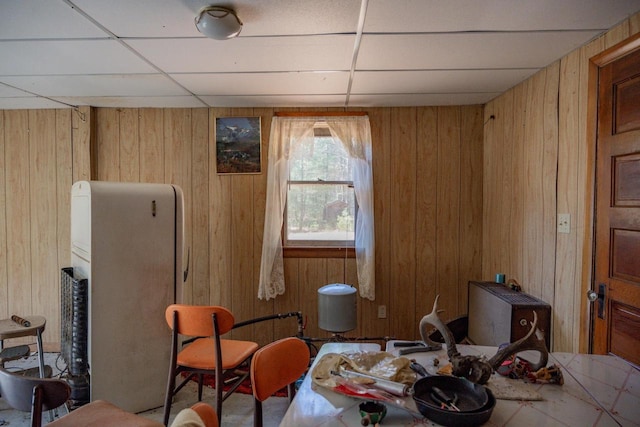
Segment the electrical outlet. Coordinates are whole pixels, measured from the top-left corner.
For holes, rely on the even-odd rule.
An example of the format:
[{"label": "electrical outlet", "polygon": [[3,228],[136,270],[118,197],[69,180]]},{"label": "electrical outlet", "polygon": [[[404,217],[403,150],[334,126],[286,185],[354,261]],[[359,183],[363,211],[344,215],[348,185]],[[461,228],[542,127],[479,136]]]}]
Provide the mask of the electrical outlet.
[{"label": "electrical outlet", "polygon": [[570,233],[570,214],[558,214],[558,220],[557,229],[558,233],[566,233],[566,234]]},{"label": "electrical outlet", "polygon": [[378,318],[383,319],[387,317],[386,308],[386,306],[384,305],[379,305],[378,308]]}]

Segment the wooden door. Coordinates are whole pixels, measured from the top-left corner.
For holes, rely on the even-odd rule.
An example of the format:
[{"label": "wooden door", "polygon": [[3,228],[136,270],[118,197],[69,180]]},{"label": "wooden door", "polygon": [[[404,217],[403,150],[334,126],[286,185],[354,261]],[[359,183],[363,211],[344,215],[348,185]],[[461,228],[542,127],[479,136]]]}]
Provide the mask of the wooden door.
[{"label": "wooden door", "polygon": [[600,295],[593,308],[594,332],[593,351],[600,354],[613,353],[640,366],[640,48],[601,67],[599,73],[596,185],[595,249],[596,253],[593,290]]}]

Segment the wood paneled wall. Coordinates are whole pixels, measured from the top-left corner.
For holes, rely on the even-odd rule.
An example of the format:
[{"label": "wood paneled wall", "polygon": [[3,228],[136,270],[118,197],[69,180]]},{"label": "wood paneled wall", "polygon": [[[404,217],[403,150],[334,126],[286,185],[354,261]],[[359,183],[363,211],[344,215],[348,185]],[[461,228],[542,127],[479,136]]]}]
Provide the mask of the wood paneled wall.
[{"label": "wood paneled wall", "polygon": [[69,265],[70,254],[69,215],[70,191],[73,180],[89,178],[89,149],[91,118],[89,107],[76,110],[14,110],[0,111],[0,220],[0,317],[7,318],[13,314],[22,315],[39,314],[46,317],[45,342],[54,343],[59,342],[60,306],[59,286],[60,268]]},{"label": "wood paneled wall", "polygon": [[[190,248],[192,264],[184,295],[186,302],[220,304],[231,308],[238,320],[291,311],[301,311],[306,318],[306,336],[327,337],[327,333],[317,328],[317,289],[328,283],[357,283],[354,259],[290,258],[285,260],[286,294],[273,300],[263,302],[256,297],[260,261],[266,190],[266,173],[270,126],[275,109],[96,109],[97,180],[172,182],[181,186],[185,194],[187,244]],[[358,329],[348,334],[369,337],[394,336],[411,339],[416,338],[418,321],[430,308],[437,293],[442,294],[441,305],[449,318],[466,313],[466,282],[479,277],[482,211],[482,106],[469,107],[397,108],[367,109],[372,124],[377,254],[377,298],[374,302],[358,299],[359,320]],[[248,175],[218,175],[215,170],[214,118],[223,116],[260,116],[262,125],[263,173]],[[294,318],[246,327],[233,333],[237,336],[265,342],[297,332]],[[386,305],[388,317],[382,320],[377,317],[379,305]]]},{"label": "wood paneled wall", "polygon": [[[131,109],[89,108],[78,111],[62,110],[4,111],[0,125],[1,198],[5,207],[0,214],[2,253],[0,260],[0,309],[2,313],[42,313],[49,321],[45,342],[59,342],[59,269],[69,264],[69,195],[72,182],[81,179],[176,183],[185,193],[186,244],[191,256],[190,274],[184,288],[184,301],[202,304],[219,304],[231,307],[238,320],[291,311],[302,311],[306,321],[305,336],[322,337],[330,335],[317,327],[317,288],[335,282],[356,283],[354,259],[287,258],[285,262],[287,293],[269,302],[256,299],[266,193],[266,173],[270,126],[275,109]],[[436,294],[441,294],[440,304],[447,319],[466,313],[467,281],[480,277],[482,225],[482,106],[464,107],[379,108],[367,109],[372,125],[377,255],[377,299],[373,302],[358,298],[358,328],[346,335],[375,337],[392,336],[409,339],[418,338],[417,321],[430,310]],[[262,132],[263,173],[247,175],[218,175],[215,170],[214,122],[216,116],[261,116]],[[294,318],[263,323],[235,331],[235,335],[264,343],[298,331]],[[379,304],[387,307],[387,319],[377,319]]]},{"label": "wood paneled wall", "polygon": [[[589,58],[640,31],[640,14],[637,14],[588,44],[574,51],[489,103],[485,106],[484,147],[484,207],[482,277],[488,280],[499,271],[518,281],[526,291],[548,302],[553,308],[552,346],[555,351],[584,352],[588,351],[588,307],[584,298],[591,279],[591,240],[593,221],[593,191],[595,147],[586,135],[593,124],[587,123],[588,98]],[[569,234],[556,233],[556,215],[570,213],[571,229]]]}]

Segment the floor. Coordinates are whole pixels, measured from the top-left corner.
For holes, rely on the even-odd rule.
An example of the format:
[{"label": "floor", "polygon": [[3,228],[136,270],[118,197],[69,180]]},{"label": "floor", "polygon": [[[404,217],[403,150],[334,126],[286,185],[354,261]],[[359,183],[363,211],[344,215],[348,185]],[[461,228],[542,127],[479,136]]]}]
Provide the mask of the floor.
[{"label": "floor", "polygon": [[[253,426],[253,398],[249,395],[234,393],[224,402],[223,409],[222,426],[230,426],[249,427]],[[288,398],[272,397],[263,403],[264,419],[264,427],[274,427],[279,425],[288,405]],[[0,397],[0,426],[30,426],[30,414],[12,409]],[[193,404],[197,401],[197,385],[193,383],[188,385],[178,393],[172,407],[170,423],[180,410]],[[60,373],[65,367],[64,362],[59,358],[57,353],[45,353],[45,364],[52,367],[54,377]],[[38,365],[37,356],[32,356],[28,358],[6,363],[6,370],[20,369],[26,367],[33,367]],[[163,408],[156,408],[139,415],[161,422],[163,421]],[[209,389],[204,389],[203,401],[213,404],[213,391]],[[57,412],[57,416],[61,416],[66,413],[64,408],[60,408]],[[45,424],[49,421],[49,416],[45,415],[43,420]]]}]

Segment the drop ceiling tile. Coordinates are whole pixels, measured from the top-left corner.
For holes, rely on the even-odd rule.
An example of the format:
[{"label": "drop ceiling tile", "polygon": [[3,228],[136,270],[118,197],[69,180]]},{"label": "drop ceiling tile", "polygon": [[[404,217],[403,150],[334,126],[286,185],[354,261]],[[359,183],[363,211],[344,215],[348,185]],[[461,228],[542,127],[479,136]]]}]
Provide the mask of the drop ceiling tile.
[{"label": "drop ceiling tile", "polygon": [[349,99],[349,107],[371,107],[384,106],[391,107],[414,106],[476,105],[482,105],[501,94],[497,93],[464,93],[442,94],[383,94],[361,95],[352,95]]},{"label": "drop ceiling tile", "polygon": [[191,92],[200,95],[290,95],[298,93],[309,94],[338,93],[346,93],[348,85],[349,72],[303,72],[297,73],[286,72],[284,73],[236,73],[204,74],[174,74],[170,76]]},{"label": "drop ceiling tile", "polygon": [[142,96],[157,96],[188,95],[187,91],[167,77],[159,74],[134,74],[120,75],[85,75],[43,76],[9,76],[2,78],[3,81],[15,87],[49,97],[70,96],[100,97],[123,96],[133,97]]},{"label": "drop ceiling tile", "polygon": [[335,71],[350,70],[354,40],[353,34],[332,36],[241,38],[223,41],[200,38],[196,39],[140,40],[127,40],[129,44],[141,54],[165,72],[170,73],[238,72],[303,71],[328,70]]},{"label": "drop ceiling tile", "polygon": [[143,107],[154,108],[194,108],[207,107],[198,98],[191,96],[167,96],[129,97],[126,96],[122,97],[55,97],[54,99],[64,103],[76,106],[87,105],[99,107],[145,108]]},{"label": "drop ceiling tile", "polygon": [[492,92],[503,92],[535,73],[539,69],[517,69],[513,70],[448,70],[404,71],[355,71],[351,94],[418,93],[426,93],[435,94],[439,93]]},{"label": "drop ceiling tile", "polygon": [[358,57],[357,70],[471,69],[537,68],[546,66],[594,37],[597,32],[498,33],[373,35],[364,35],[362,41]]},{"label": "drop ceiling tile", "polygon": [[0,40],[25,39],[68,38],[86,38],[107,37],[105,33],[67,4],[61,0],[18,0],[8,1],[0,1]]},{"label": "drop ceiling tile", "polygon": [[[284,0],[257,1],[252,0],[237,0],[226,5],[234,8],[243,24],[241,36],[328,34],[355,33],[360,9],[360,0],[316,0],[312,1]],[[129,0],[73,0],[76,5],[119,37],[142,37],[146,38],[165,37],[202,37],[195,27],[194,18],[202,7],[216,2],[205,0],[137,0],[133,2]]]},{"label": "drop ceiling tile", "polygon": [[232,96],[202,96],[201,98],[211,107],[345,107],[345,95],[337,95],[280,95]]},{"label": "drop ceiling tile", "polygon": [[91,74],[153,73],[157,71],[115,40],[72,40],[70,41],[22,41],[0,42],[0,69],[0,75]]},{"label": "drop ceiling tile", "polygon": [[364,31],[369,32],[451,32],[474,31],[510,31],[553,30],[608,29],[640,9],[640,2],[636,0],[615,0],[611,1],[593,0],[541,0],[531,1],[495,0],[406,0],[400,1],[378,0],[369,0]]}]

